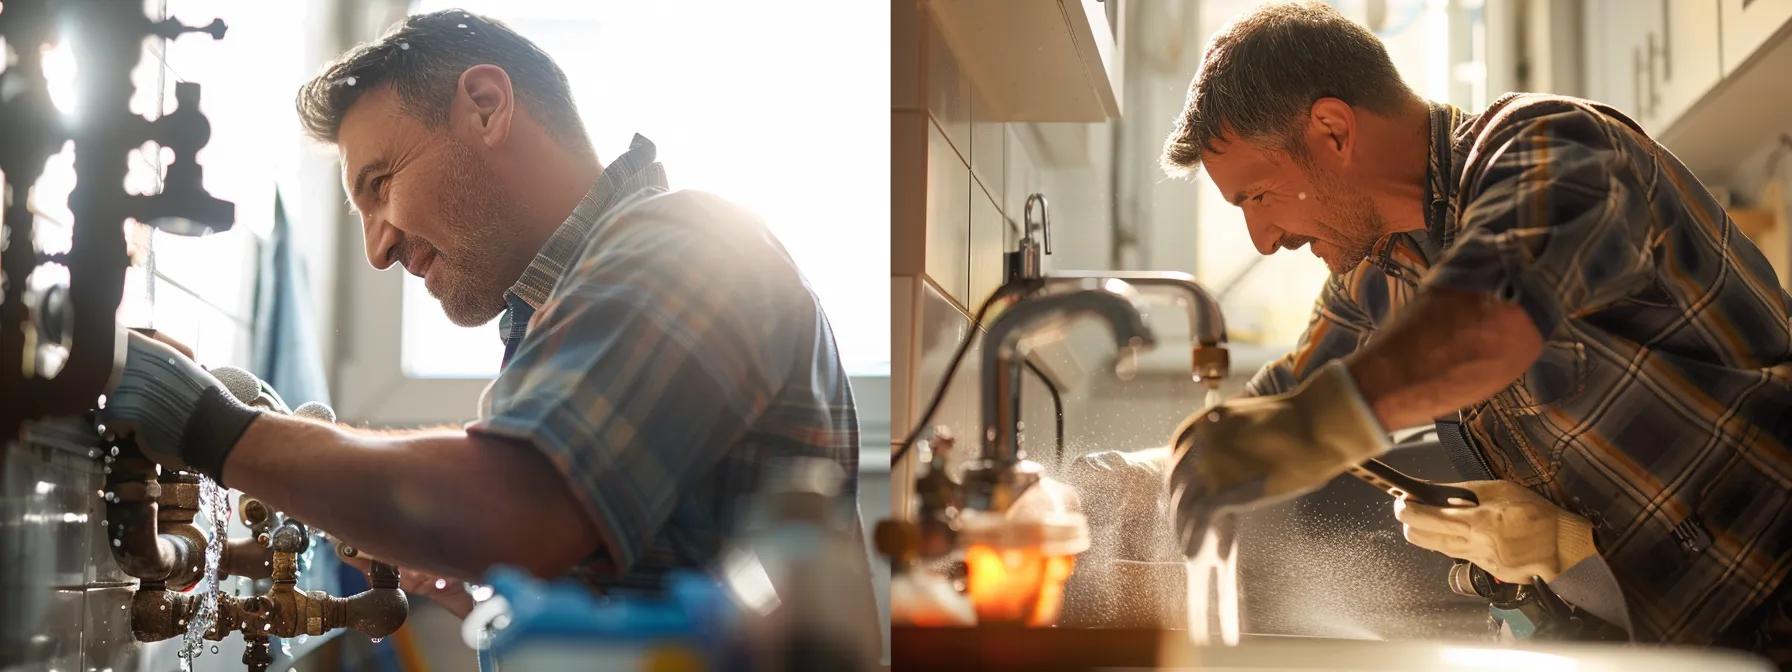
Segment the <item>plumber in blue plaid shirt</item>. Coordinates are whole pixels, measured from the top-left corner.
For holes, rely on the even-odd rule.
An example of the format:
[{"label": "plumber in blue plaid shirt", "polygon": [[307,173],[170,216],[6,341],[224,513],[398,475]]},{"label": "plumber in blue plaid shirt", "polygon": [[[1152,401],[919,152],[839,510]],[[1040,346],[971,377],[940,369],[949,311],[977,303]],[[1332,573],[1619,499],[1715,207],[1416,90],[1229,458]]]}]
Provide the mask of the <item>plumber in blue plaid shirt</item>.
[{"label": "plumber in blue plaid shirt", "polygon": [[[478,326],[498,317],[507,360],[465,428],[375,432],[250,411],[230,402],[194,364],[155,341],[133,336],[123,378],[108,400],[109,421],[128,429],[163,463],[190,465],[407,570],[409,588],[422,589],[437,575],[473,580],[497,563],[521,566],[543,577],[572,575],[598,590],[652,588],[668,570],[710,565],[737,523],[741,504],[784,458],[818,458],[836,463],[844,479],[839,505],[855,525],[859,437],[854,402],[827,317],[783,247],[756,216],[713,195],[669,190],[653,145],[638,135],[627,152],[602,165],[581,126],[562,71],[529,41],[494,21],[458,11],[408,17],[378,40],[347,52],[299,91],[297,109],[309,134],[339,149],[345,189],[362,222],[368,260],[378,269],[399,265],[421,278],[454,323]],[[841,595],[842,604],[871,606],[868,557],[837,558],[867,576],[862,595]]]},{"label": "plumber in blue plaid shirt", "polygon": [[1261,254],[1307,247],[1332,270],[1300,344],[1255,375],[1247,395],[1186,423],[1171,479],[1182,533],[1194,538],[1219,507],[1272,501],[1310,490],[1388,448],[1386,431],[1458,418],[1490,479],[1470,482],[1480,505],[1444,509],[1402,500],[1395,509],[1411,543],[1476,563],[1506,582],[1545,578],[1565,600],[1644,641],[1730,646],[1792,662],[1787,574],[1792,572],[1792,305],[1768,263],[1689,170],[1621,111],[1595,102],[1550,95],[1509,94],[1476,115],[1421,99],[1403,84],[1379,39],[1324,3],[1263,5],[1213,37],[1164,153],[1165,168],[1180,175],[1200,169],[1241,212]]}]

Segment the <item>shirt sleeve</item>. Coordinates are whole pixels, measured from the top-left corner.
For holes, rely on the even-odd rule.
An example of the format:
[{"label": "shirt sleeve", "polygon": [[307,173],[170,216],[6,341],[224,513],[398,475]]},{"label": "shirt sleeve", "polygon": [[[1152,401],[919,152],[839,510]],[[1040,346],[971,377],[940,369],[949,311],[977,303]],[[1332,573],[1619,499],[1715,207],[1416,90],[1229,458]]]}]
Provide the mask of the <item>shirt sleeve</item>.
[{"label": "shirt sleeve", "polygon": [[521,347],[493,384],[481,417],[467,431],[525,442],[544,453],[561,471],[605,542],[597,565],[623,574],[643,553],[692,483],[706,475],[766,410],[790,361],[781,333],[784,288],[794,271],[779,267],[762,228],[739,225],[741,215],[712,197],[685,197],[680,192],[635,207],[597,233],[537,314]]},{"label": "shirt sleeve", "polygon": [[1608,563],[1600,556],[1595,554],[1578,562],[1561,573],[1548,585],[1562,600],[1630,633],[1634,637],[1635,632],[1630,621],[1626,599]]},{"label": "shirt sleeve", "polygon": [[1483,160],[1472,159],[1465,175],[1465,199],[1458,238],[1425,280],[1428,286],[1492,295],[1523,308],[1545,339],[1565,317],[1591,312],[1641,289],[1650,279],[1653,267],[1649,243],[1655,218],[1645,184],[1627,153],[1633,145],[1619,137],[1622,127],[1588,108],[1556,107],[1521,120],[1500,122],[1481,145],[1492,148]]},{"label": "shirt sleeve", "polygon": [[1380,271],[1370,268],[1359,268],[1348,273],[1330,275],[1316,302],[1308,325],[1294,350],[1262,367],[1245,386],[1244,396],[1265,396],[1292,391],[1310,374],[1329,362],[1354,352],[1374,330],[1373,322],[1353,297],[1361,285],[1364,273]]}]

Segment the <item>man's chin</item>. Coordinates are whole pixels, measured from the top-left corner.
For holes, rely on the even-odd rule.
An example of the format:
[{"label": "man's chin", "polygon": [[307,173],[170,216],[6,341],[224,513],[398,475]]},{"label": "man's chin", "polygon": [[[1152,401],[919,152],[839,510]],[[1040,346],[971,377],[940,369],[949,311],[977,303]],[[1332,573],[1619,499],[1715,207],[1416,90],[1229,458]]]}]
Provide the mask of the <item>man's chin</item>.
[{"label": "man's chin", "polygon": [[504,310],[504,304],[502,300],[494,302],[468,300],[468,297],[455,295],[451,293],[447,296],[438,297],[444,314],[450,322],[461,327],[477,327],[488,323]]},{"label": "man's chin", "polygon": [[1344,255],[1335,250],[1321,252],[1316,243],[1313,248],[1314,255],[1322,261],[1332,274],[1341,274],[1349,272],[1358,266],[1366,258],[1365,254]]}]

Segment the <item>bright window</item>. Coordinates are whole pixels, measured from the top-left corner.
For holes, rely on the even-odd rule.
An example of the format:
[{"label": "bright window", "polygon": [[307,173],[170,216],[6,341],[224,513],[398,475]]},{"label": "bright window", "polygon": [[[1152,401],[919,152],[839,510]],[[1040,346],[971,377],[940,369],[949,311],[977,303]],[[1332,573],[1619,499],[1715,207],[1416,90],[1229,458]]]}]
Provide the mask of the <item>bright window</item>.
[{"label": "bright window", "polygon": [[[766,4],[731,1],[424,0],[413,7],[418,13],[460,7],[504,22],[548,52],[565,72],[600,158],[608,160],[625,151],[634,132],[654,141],[673,188],[704,189],[759,212],[792,255],[829,314],[849,374],[888,376],[890,357],[888,132],[881,124],[887,97],[888,27],[882,4],[823,0]],[[403,368],[413,377],[492,376],[502,353],[494,324],[467,330],[450,325],[416,279],[406,276]]]}]

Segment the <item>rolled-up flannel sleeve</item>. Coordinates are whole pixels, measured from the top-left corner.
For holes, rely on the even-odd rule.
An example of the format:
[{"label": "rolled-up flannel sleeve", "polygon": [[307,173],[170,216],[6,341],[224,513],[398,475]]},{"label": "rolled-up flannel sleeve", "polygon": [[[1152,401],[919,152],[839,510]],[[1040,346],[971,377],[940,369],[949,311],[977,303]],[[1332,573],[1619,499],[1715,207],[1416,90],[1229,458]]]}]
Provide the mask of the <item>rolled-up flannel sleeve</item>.
[{"label": "rolled-up flannel sleeve", "polygon": [[1262,367],[1245,386],[1245,396],[1265,396],[1292,391],[1311,373],[1330,361],[1351,354],[1363,343],[1374,328],[1373,322],[1353,298],[1365,269],[1359,269],[1343,274],[1331,274],[1316,302],[1308,325],[1294,350]]},{"label": "rolled-up flannel sleeve", "polygon": [[593,246],[562,279],[536,317],[523,344],[488,392],[480,420],[467,427],[470,433],[497,436],[532,445],[556,465],[598,529],[605,547],[597,560],[619,574],[628,571],[672,514],[679,495],[704,476],[762,415],[776,393],[776,373],[790,368],[780,346],[778,278],[758,271],[751,259],[762,251],[741,249],[739,242],[680,230],[691,216],[657,217],[649,204],[626,216],[645,221],[616,221],[611,228],[627,230]]},{"label": "rolled-up flannel sleeve", "polygon": [[1645,184],[1627,155],[1629,145],[1612,135],[1614,126],[1600,123],[1590,110],[1574,109],[1526,119],[1487,144],[1502,143],[1483,160],[1470,160],[1459,237],[1424,281],[1426,286],[1491,295],[1522,307],[1545,339],[1564,318],[1592,311],[1639,290],[1650,278],[1653,266],[1649,245],[1654,218]]}]

